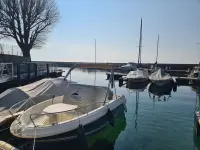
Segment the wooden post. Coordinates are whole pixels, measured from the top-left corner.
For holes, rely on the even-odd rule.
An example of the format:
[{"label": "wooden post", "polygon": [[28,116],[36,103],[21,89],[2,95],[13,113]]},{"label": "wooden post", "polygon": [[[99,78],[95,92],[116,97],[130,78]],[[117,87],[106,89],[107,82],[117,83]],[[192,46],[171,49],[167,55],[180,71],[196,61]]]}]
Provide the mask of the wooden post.
[{"label": "wooden post", "polygon": [[17,64],[17,79],[19,84],[21,79],[20,74],[21,76],[20,69],[20,64]]},{"label": "wooden post", "polygon": [[35,62],[35,68],[34,66],[35,74],[35,79],[37,76],[37,64]]},{"label": "wooden post", "polygon": [[31,65],[30,67],[31,64],[29,63],[25,64],[29,66],[27,66],[28,68],[28,83],[30,81],[31,77],[30,78],[31,74],[31,67],[30,69]]},{"label": "wooden post", "polygon": [[49,77],[49,64],[46,64],[47,69],[46,67],[47,71],[47,77]]}]

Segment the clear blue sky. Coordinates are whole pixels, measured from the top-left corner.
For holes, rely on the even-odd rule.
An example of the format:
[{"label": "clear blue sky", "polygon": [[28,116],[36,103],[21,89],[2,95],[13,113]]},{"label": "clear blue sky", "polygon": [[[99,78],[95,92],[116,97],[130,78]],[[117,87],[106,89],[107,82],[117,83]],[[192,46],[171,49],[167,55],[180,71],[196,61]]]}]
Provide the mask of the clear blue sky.
[{"label": "clear blue sky", "polygon": [[155,62],[156,52],[156,47],[157,35],[160,34],[159,55],[158,63],[198,63],[200,60],[200,45],[195,44],[200,41],[200,0],[56,0],[61,16],[60,21],[55,28],[51,34],[50,32],[48,41],[42,49],[36,50],[32,50],[32,60],[72,61],[85,61],[89,62],[94,61],[94,37],[97,41],[97,62],[128,62],[130,61],[137,62],[138,47],[139,39],[140,18],[142,17],[143,21],[143,37],[142,58],[142,62]]}]

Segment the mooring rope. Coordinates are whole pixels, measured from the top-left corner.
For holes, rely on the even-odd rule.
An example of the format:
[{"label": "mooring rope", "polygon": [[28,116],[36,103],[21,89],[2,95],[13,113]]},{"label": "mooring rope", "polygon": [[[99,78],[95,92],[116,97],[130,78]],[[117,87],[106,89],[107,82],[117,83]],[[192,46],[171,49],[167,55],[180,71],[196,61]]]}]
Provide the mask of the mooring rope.
[{"label": "mooring rope", "polygon": [[8,127],[9,128],[5,128],[1,130],[0,131],[1,132],[6,130],[10,128]]},{"label": "mooring rope", "polygon": [[34,139],[33,146],[33,150],[35,150],[35,145],[36,133],[36,127],[34,127]]}]

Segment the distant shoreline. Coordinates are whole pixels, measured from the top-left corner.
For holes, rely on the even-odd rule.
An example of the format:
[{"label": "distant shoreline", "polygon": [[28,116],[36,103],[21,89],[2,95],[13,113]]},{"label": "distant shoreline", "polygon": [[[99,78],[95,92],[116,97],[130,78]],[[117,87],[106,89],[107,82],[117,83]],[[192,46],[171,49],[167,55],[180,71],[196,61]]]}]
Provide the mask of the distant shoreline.
[{"label": "distant shoreline", "polygon": [[[171,66],[169,67],[173,70],[188,70],[188,68],[192,69],[195,66],[199,64],[180,64],[164,63],[158,63],[158,66],[164,68],[167,66]],[[64,62],[48,61],[33,61],[31,62],[44,63],[52,63],[58,65],[58,67],[70,67],[75,64],[81,63],[85,63],[94,64],[94,62]],[[116,66],[121,66],[126,64],[128,63],[115,63],[109,62],[105,63],[101,62],[97,62],[96,64],[103,65],[110,64]],[[149,68],[155,63],[142,63],[142,66],[145,68]]]}]

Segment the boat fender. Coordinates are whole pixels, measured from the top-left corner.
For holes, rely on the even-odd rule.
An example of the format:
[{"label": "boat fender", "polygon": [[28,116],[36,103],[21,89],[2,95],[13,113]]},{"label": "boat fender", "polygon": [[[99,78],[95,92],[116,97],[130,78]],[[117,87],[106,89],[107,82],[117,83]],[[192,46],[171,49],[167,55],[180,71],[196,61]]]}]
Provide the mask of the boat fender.
[{"label": "boat fender", "polygon": [[124,108],[124,112],[127,112],[127,108],[126,103],[123,104]]},{"label": "boat fender", "polygon": [[111,88],[115,87],[114,86],[114,80],[111,80]]},{"label": "boat fender", "polygon": [[77,138],[80,145],[80,148],[85,150],[88,149],[88,145],[85,133],[84,128],[82,124],[79,124],[79,126],[77,132]]},{"label": "boat fender", "polygon": [[119,80],[119,87],[122,87],[123,85],[123,79],[121,77]]},{"label": "boat fender", "polygon": [[109,122],[112,127],[114,127],[114,122],[115,124],[114,120],[114,117],[112,112],[109,108],[106,115]]},{"label": "boat fender", "polygon": [[173,86],[173,91],[176,92],[177,90],[177,85],[174,81]]}]

